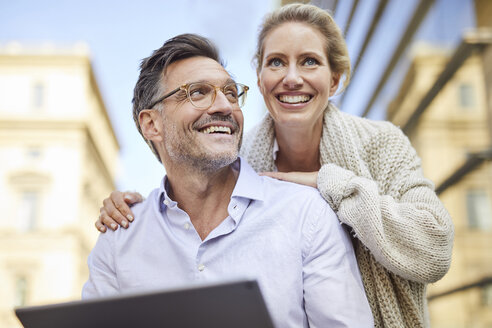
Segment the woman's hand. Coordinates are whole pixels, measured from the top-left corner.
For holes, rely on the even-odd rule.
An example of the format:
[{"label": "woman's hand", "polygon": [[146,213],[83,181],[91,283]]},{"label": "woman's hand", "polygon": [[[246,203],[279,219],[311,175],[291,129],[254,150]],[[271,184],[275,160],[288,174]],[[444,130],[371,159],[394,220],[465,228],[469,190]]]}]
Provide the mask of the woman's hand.
[{"label": "woman's hand", "polygon": [[318,171],[313,172],[262,172],[258,175],[267,176],[280,180],[287,181],[299,184],[301,184],[317,188]]},{"label": "woman's hand", "polygon": [[108,198],[104,199],[103,203],[103,207],[100,208],[100,215],[98,219],[95,223],[96,228],[101,232],[106,232],[106,226],[111,228],[113,231],[117,229],[119,224],[126,229],[129,225],[129,222],[132,222],[134,218],[129,206],[130,205],[143,201],[143,197],[137,192],[125,192],[113,191]]}]

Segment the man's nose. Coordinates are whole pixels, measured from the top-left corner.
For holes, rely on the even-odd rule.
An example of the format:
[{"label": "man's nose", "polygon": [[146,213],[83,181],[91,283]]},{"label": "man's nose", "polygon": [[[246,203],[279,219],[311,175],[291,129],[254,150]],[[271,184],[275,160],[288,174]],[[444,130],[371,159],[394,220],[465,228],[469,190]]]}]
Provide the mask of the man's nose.
[{"label": "man's nose", "polygon": [[234,109],[234,106],[237,105],[230,102],[225,95],[221,90],[216,90],[216,96],[214,102],[210,108],[206,111],[210,114],[215,113],[222,113],[223,115],[227,115],[231,114]]}]

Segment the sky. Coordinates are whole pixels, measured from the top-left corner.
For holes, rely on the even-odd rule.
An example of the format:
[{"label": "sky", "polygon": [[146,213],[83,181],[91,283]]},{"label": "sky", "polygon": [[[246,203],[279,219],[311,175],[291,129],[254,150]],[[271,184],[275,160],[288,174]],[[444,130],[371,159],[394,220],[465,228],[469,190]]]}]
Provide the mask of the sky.
[{"label": "sky", "polygon": [[165,40],[182,33],[197,33],[210,38],[216,43],[226,64],[226,69],[233,74],[236,80],[251,87],[244,110],[246,131],[264,115],[265,109],[256,85],[256,74],[251,62],[254,52],[258,27],[264,15],[279,5],[275,0],[230,0],[226,1],[216,0],[201,1],[195,0],[164,1],[150,0],[131,1],[111,0],[0,0],[0,46],[14,41],[33,46],[49,43],[61,46],[70,46],[81,41],[86,42],[90,50],[92,64],[101,93],[121,148],[118,166],[117,188],[121,190],[136,190],[146,195],[158,185],[165,172],[163,166],[159,163],[136,130],[131,113],[131,100],[135,83],[138,77],[140,61],[162,45]]},{"label": "sky", "polygon": [[[279,0],[141,0],[137,1],[93,0],[0,0],[0,46],[15,41],[32,46],[49,43],[60,46],[69,46],[81,41],[88,45],[97,81],[120,146],[120,161],[116,163],[118,170],[116,186],[119,190],[137,190],[145,196],[157,186],[165,173],[163,166],[158,162],[137,131],[131,115],[131,100],[135,83],[138,77],[140,61],[162,45],[169,38],[182,33],[197,33],[210,38],[216,43],[226,64],[226,68],[237,81],[250,86],[246,104],[243,109],[246,131],[262,118],[266,110],[256,84],[256,73],[251,61],[255,50],[258,28],[265,14],[279,6]],[[342,110],[358,116],[362,113],[419,0],[390,0],[373,38],[343,99]],[[451,48],[459,43],[464,30],[474,26],[473,0],[436,0],[416,35],[415,40]],[[360,2],[346,38],[351,59],[354,63],[379,0],[365,0]],[[393,98],[409,65],[412,51],[409,47],[368,116],[373,119],[384,119],[385,108]],[[338,1],[335,20],[343,30],[353,0]],[[341,97],[334,97],[333,102],[339,103]]]}]

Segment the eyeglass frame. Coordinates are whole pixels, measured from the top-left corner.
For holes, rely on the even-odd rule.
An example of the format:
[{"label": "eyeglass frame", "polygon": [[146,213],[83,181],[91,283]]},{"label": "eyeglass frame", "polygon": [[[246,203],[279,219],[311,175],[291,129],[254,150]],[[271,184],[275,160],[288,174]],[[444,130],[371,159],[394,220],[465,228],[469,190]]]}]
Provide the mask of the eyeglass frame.
[{"label": "eyeglass frame", "polygon": [[[224,94],[225,94],[224,90],[226,86],[233,84],[239,85],[243,88],[243,92],[237,96],[237,100],[238,99],[243,96],[246,97],[248,92],[249,88],[248,86],[240,83],[234,82],[227,82],[224,86],[220,87],[208,82],[203,82],[197,81],[199,82],[192,82],[183,84],[177,88],[171,91],[157,100],[152,103],[149,107],[151,109],[157,104],[168,98],[173,95],[182,90],[186,92],[186,97],[189,102],[196,108],[200,110],[206,110],[210,108],[214,103],[216,99],[217,94],[217,90],[220,90]],[[193,84],[197,84],[198,83],[207,84],[213,87],[215,92],[211,104],[207,107],[199,107],[194,104],[190,97],[189,92],[189,86]],[[242,107],[238,105],[238,107]]]}]

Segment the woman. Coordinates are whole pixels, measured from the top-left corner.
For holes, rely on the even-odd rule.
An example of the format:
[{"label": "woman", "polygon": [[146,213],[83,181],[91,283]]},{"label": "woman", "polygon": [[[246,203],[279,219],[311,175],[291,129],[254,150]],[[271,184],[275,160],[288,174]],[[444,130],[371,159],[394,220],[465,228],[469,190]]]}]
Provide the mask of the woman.
[{"label": "woman", "polygon": [[[440,279],[447,271],[450,264],[453,234],[451,218],[433,191],[433,184],[423,177],[419,159],[407,139],[398,128],[387,122],[376,122],[342,113],[328,99],[335,94],[342,78],[346,87],[350,77],[350,67],[346,44],[339,29],[329,14],[313,5],[293,4],[278,9],[265,18],[259,37],[256,57],[258,84],[269,112],[259,125],[246,136],[241,152],[256,171],[281,179],[317,187],[322,195],[337,213],[341,222],[349,226],[354,237],[354,245],[360,270],[377,327],[424,327],[429,325],[425,294],[426,284]],[[103,231],[103,223],[116,227],[115,222],[121,223],[130,212],[123,199],[125,194],[114,192],[105,202],[96,226]],[[111,213],[115,221],[106,214]]]}]

